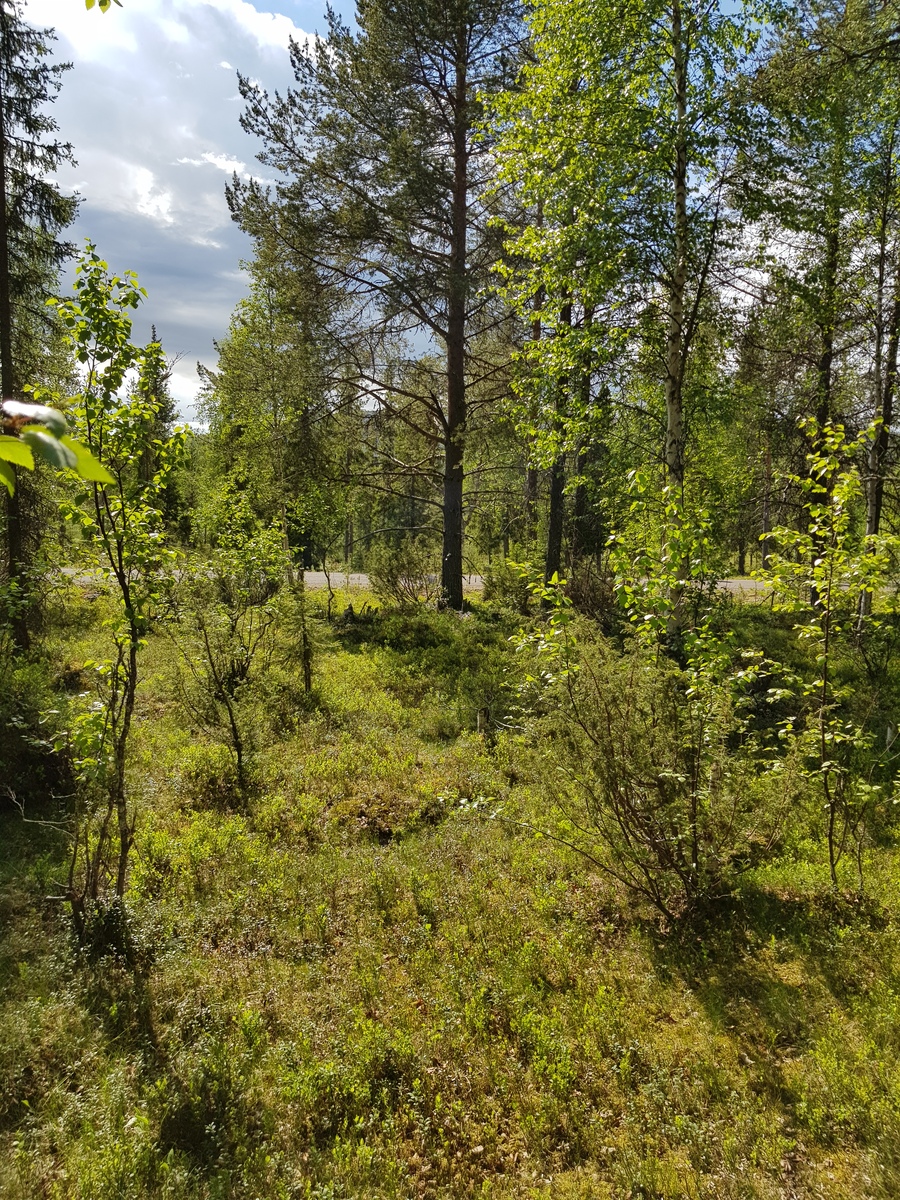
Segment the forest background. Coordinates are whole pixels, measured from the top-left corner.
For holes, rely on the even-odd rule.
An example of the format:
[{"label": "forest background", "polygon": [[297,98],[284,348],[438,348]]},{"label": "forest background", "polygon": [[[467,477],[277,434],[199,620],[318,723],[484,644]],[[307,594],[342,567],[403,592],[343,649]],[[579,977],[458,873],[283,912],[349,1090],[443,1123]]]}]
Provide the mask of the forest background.
[{"label": "forest background", "polygon": [[[13,0],[0,0],[0,478],[3,484],[0,933],[0,1194],[12,1197],[440,1196],[893,1197],[900,1179],[897,833],[898,502],[894,416],[900,337],[900,19],[897,4],[696,3],[692,0],[359,0],[352,25],[330,10],[322,37],[289,46],[294,86],[276,94],[239,72],[242,120],[273,183],[237,172],[225,193],[232,217],[252,241],[248,289],[201,374],[200,425],[179,425],[163,345],[134,342],[132,315],[149,300],[129,268],[65,241],[78,207],[55,180],[75,149],[59,140],[51,109],[67,70]],[[60,291],[60,269],[73,261],[74,288]]]}]

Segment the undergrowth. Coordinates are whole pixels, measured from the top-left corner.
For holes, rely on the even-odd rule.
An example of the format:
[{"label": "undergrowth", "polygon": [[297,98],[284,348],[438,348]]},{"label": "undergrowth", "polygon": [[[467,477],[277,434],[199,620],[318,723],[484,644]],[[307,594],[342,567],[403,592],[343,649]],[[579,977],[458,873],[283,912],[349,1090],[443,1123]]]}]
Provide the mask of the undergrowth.
[{"label": "undergrowth", "polygon": [[[264,688],[246,700],[255,732],[251,789],[239,789],[226,745],[204,739],[178,705],[178,649],[162,634],[150,636],[130,768],[142,809],[127,900],[129,957],[75,947],[54,888],[65,862],[64,761],[13,735],[14,754],[40,756],[42,785],[0,811],[0,1192],[4,1198],[310,1198],[552,1197],[669,1198],[892,1197],[900,1193],[900,908],[896,851],[887,832],[867,848],[865,896],[833,892],[822,846],[793,831],[763,863],[750,863],[719,905],[676,929],[559,839],[543,738],[527,731],[518,708],[523,657],[509,640],[521,618],[478,606],[470,615],[353,613],[317,630],[313,700],[302,698],[288,657],[274,655]],[[57,625],[45,650],[55,669],[31,668],[7,685],[33,726],[49,710],[89,702],[82,664],[98,654],[103,598],[85,618]],[[736,615],[786,659],[786,636],[777,621],[755,612]]]}]

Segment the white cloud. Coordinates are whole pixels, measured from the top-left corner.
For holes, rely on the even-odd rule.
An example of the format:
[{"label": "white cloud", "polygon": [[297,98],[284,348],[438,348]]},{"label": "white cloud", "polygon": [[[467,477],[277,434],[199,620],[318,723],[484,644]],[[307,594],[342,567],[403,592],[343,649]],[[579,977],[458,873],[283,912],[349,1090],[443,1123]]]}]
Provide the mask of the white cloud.
[{"label": "white cloud", "polygon": [[291,36],[297,39],[305,39],[306,35],[294,25],[293,21],[287,16],[279,13],[261,12],[245,0],[216,0],[215,7],[230,14],[238,26],[256,40],[259,47],[282,49],[286,47]]},{"label": "white cloud", "polygon": [[308,37],[285,13],[261,11],[264,6],[284,7],[295,0],[258,0],[259,8],[245,0],[129,0],[105,14],[86,10],[80,0],[28,0],[25,17],[34,25],[55,27],[59,39],[54,56],[75,66],[66,76],[54,112],[63,138],[72,142],[79,167],[59,176],[63,186],[80,192],[83,201],[72,239],[90,237],[116,272],[135,268],[150,294],[135,329],[143,337],[142,324],[156,323],[167,350],[185,354],[179,369],[179,398],[183,403],[196,359],[214,362],[213,339],[223,337],[231,310],[246,288],[237,263],[249,254],[248,242],[231,220],[224,196],[224,176],[235,172],[249,180],[257,147],[238,125],[242,105],[235,82],[234,67],[272,91],[292,83],[287,48],[290,37],[303,41]]},{"label": "white cloud", "polygon": [[205,152],[198,158],[181,158],[176,161],[180,164],[201,166],[211,165],[229,174],[237,173],[247,177],[246,164],[242,161],[223,154],[216,154],[209,152]]},{"label": "white cloud", "polygon": [[153,173],[145,167],[133,167],[131,171],[131,185],[135,196],[136,208],[139,213],[170,226],[174,219],[171,213],[172,203],[172,193],[157,187]]},{"label": "white cloud", "polygon": [[[151,22],[172,43],[186,44],[199,25],[209,26],[211,17],[220,21],[220,27],[234,29],[245,48],[248,34],[259,51],[284,50],[290,37],[305,41],[308,35],[285,14],[261,11],[246,0],[130,0],[121,8],[101,14],[96,10],[88,16],[83,6],[70,0],[27,0],[27,19],[35,25],[52,26],[72,47],[80,61],[108,61],[110,55],[119,52],[134,53],[141,44],[141,29]],[[239,63],[241,55],[233,56]]]}]

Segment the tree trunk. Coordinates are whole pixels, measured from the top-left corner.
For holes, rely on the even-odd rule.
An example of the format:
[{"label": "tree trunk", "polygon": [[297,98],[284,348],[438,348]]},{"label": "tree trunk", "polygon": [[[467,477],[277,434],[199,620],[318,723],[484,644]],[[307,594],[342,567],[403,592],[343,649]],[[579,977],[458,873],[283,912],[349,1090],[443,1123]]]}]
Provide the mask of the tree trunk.
[{"label": "tree trunk", "polygon": [[534,540],[537,522],[537,506],[539,487],[539,473],[537,468],[529,465],[526,469],[523,494],[525,521],[525,534],[527,542],[530,543]]},{"label": "tree trunk", "polygon": [[448,430],[445,445],[444,485],[443,494],[443,535],[442,558],[442,606],[460,611],[463,607],[462,568],[463,518],[462,512],[464,472],[463,467],[463,449],[461,435],[464,425],[464,419],[453,423],[457,426],[452,432]]},{"label": "tree trunk", "polygon": [[898,277],[888,333],[888,344],[880,403],[875,415],[879,422],[876,434],[869,451],[868,461],[869,477],[867,485],[867,511],[866,534],[873,537],[879,533],[883,503],[885,472],[893,412],[898,366],[898,350],[900,346],[900,277]]},{"label": "tree trunk", "polygon": [[835,318],[839,240],[836,215],[830,219],[826,242],[823,317],[821,328],[822,343],[817,369],[817,395],[816,416],[819,432],[833,417],[832,407]]},{"label": "tree trunk", "polygon": [[[665,374],[666,429],[664,454],[668,485],[677,491],[679,500],[683,494],[685,463],[685,444],[683,406],[683,385],[686,355],[685,338],[685,315],[688,268],[688,213],[687,209],[688,163],[687,147],[688,129],[687,111],[688,67],[680,0],[673,0],[671,14],[672,60],[672,79],[675,95],[676,120],[675,157],[673,168],[673,212],[674,255],[668,289],[668,305]],[[683,620],[684,581],[687,577],[689,564],[683,559],[676,564],[676,582],[672,585],[670,598],[672,606],[668,621],[668,636],[674,642],[680,636]]]},{"label": "tree trunk", "polygon": [[118,848],[115,895],[118,900],[124,899],[130,852],[134,837],[134,823],[129,819],[126,784],[126,757],[135,701],[138,671],[137,664],[137,654],[140,637],[137,627],[132,623],[129,630],[129,641],[123,685],[124,690],[121,728],[117,730],[115,737],[115,764],[114,799],[118,831]]},{"label": "tree trunk", "polygon": [[[875,437],[869,449],[868,460],[866,535],[873,538],[879,534],[883,500],[884,478],[892,418],[900,331],[900,272],[895,279],[890,316],[886,332],[884,317],[890,210],[896,187],[894,167],[897,127],[893,126],[885,151],[879,222],[879,240],[874,369],[874,390],[873,420],[879,422]],[[860,599],[860,618],[871,613],[872,595],[864,591]],[[885,333],[888,343],[886,357],[884,353]]]},{"label": "tree trunk", "polygon": [[[869,451],[869,477],[865,486],[865,531],[867,538],[874,538],[881,533],[881,512],[884,501],[884,476],[887,472],[888,452],[890,448],[890,425],[894,419],[894,396],[896,389],[896,371],[898,367],[898,350],[900,346],[900,273],[894,285],[894,300],[888,328],[888,347],[883,374],[883,388],[876,400],[875,418],[878,423]],[[872,611],[872,592],[864,592],[859,597],[859,611],[860,629],[864,620]]]},{"label": "tree trunk", "polygon": [[350,571],[354,546],[354,530],[353,517],[352,514],[347,516],[344,532],[344,561],[348,571]]},{"label": "tree trunk", "polygon": [[550,493],[548,527],[545,560],[544,583],[549,584],[560,569],[562,549],[564,518],[564,492],[565,480],[564,457],[561,453],[550,469]]},{"label": "tree trunk", "polygon": [[[544,583],[549,584],[555,575],[559,574],[561,563],[564,522],[565,452],[561,448],[550,470],[550,487],[548,525],[545,558]],[[566,402],[565,391],[569,381],[557,387],[556,411],[558,420],[565,415]],[[572,322],[572,305],[570,299],[561,309],[561,324],[565,327],[570,327]]]},{"label": "tree trunk", "polygon": [[461,611],[463,604],[463,517],[464,445],[467,411],[466,390],[467,230],[468,171],[468,139],[469,121],[467,85],[466,33],[465,27],[460,32],[457,50],[453,147],[454,173],[452,199],[452,222],[446,343],[447,363],[447,404],[444,444],[443,527],[442,565],[442,604],[449,608]]},{"label": "tree trunk", "polygon": [[[589,463],[595,463],[602,458],[605,448],[605,435],[598,438],[593,436],[589,445],[580,447],[576,462],[576,474],[578,478],[574,497],[571,539],[571,551],[573,560],[596,548],[596,538],[591,536],[587,489],[584,482],[584,473]],[[587,348],[581,355],[580,401],[582,414],[587,414],[591,406],[591,353]],[[593,308],[586,307],[584,315],[584,330],[588,331],[593,321]],[[606,409],[608,405],[608,391],[604,386],[598,399],[598,409]]]},{"label": "tree trunk", "polygon": [[772,477],[771,448],[767,437],[765,452],[765,484],[763,498],[761,552],[761,563],[763,570],[768,569],[772,553],[771,524],[771,499]]},{"label": "tree trunk", "polygon": [[582,447],[576,456],[575,469],[578,480],[575,488],[573,506],[571,528],[571,556],[574,561],[584,556],[588,541],[587,534],[588,517],[587,502],[587,490],[584,483],[584,475],[588,462],[588,455]]},{"label": "tree trunk", "polygon": [[[823,312],[820,326],[822,343],[817,368],[816,425],[815,435],[810,447],[813,454],[821,447],[823,429],[833,418],[833,376],[837,278],[839,246],[839,217],[832,202],[827,218],[827,226],[823,289]],[[829,487],[821,483],[818,476],[813,476],[810,481],[812,485],[810,492],[811,501],[821,505],[827,504],[829,500]],[[813,607],[818,607],[820,600],[817,588],[810,587],[810,602]],[[821,554],[825,544],[819,539],[815,539],[816,555]]]},{"label": "tree trunk", "polygon": [[[537,529],[537,506],[539,491],[539,470],[530,462],[534,437],[529,435],[527,441],[527,452],[529,456],[526,468],[524,491],[525,534],[526,540],[529,546],[536,541]],[[532,303],[533,317],[531,325],[531,341],[537,343],[542,339],[542,325],[541,312],[545,297],[545,289],[543,284],[538,287]],[[536,228],[540,229],[543,225],[543,204],[539,200],[535,220]]]},{"label": "tree trunk", "polygon": [[684,436],[682,390],[685,363],[684,330],[685,299],[687,284],[688,221],[687,206],[688,169],[687,158],[687,57],[684,43],[680,0],[673,0],[672,13],[673,75],[675,95],[677,126],[673,180],[674,186],[674,261],[669,288],[665,388],[666,422],[665,458],[669,483],[680,490],[684,482]]}]

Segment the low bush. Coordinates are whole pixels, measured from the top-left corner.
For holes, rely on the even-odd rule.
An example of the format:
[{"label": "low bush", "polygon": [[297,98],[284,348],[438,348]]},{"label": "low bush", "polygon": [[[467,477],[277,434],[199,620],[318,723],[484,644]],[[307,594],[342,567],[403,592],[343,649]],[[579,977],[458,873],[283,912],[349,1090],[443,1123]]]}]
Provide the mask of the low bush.
[{"label": "low bush", "polygon": [[519,567],[504,560],[489,565],[484,572],[482,597],[485,602],[493,603],[512,610],[523,616],[528,614],[531,602],[531,595],[528,585],[528,578]]},{"label": "low bush", "polygon": [[45,662],[23,660],[6,661],[0,680],[0,763],[3,767],[0,782],[0,806],[24,805],[30,810],[36,805],[44,806],[52,797],[66,794],[72,791],[71,766],[65,754],[56,751],[54,735],[63,723],[61,713],[66,701],[55,692],[53,675]]},{"label": "low bush", "polygon": [[435,603],[441,594],[439,557],[432,546],[425,540],[411,537],[405,539],[396,547],[381,546],[373,549],[368,562],[368,572],[372,588],[376,596],[385,603],[407,608]]},{"label": "low bush", "polygon": [[790,762],[779,762],[777,773],[766,772],[756,741],[741,710],[741,695],[734,676],[727,671],[717,680],[713,670],[701,680],[665,657],[635,646],[620,654],[601,638],[594,637],[580,644],[577,667],[562,676],[559,686],[560,707],[547,721],[555,746],[554,760],[564,779],[564,808],[577,841],[592,853],[590,830],[596,834],[603,868],[672,919],[733,891],[736,874],[777,846],[788,813],[802,795],[803,778],[790,771]]},{"label": "low bush", "polygon": [[220,743],[201,742],[188,747],[182,755],[174,782],[175,793],[180,803],[186,807],[224,811],[240,806],[244,799],[234,754],[229,747]]}]

